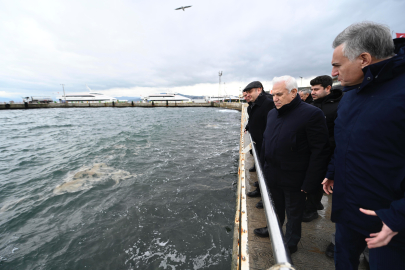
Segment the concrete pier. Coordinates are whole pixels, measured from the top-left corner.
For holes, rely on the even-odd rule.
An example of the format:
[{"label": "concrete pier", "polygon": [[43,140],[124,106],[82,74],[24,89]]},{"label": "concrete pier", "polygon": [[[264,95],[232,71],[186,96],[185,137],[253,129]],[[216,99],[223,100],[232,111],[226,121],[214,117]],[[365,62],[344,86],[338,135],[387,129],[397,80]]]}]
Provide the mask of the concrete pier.
[{"label": "concrete pier", "polygon": [[[254,157],[248,152],[250,141],[248,135],[243,133],[243,128],[246,122],[244,119],[246,112],[246,105],[242,108],[240,158],[239,166],[238,190],[236,206],[235,228],[234,237],[240,237],[236,241],[234,238],[232,269],[245,270],[250,269],[254,270],[263,269],[268,269],[275,265],[270,238],[257,237],[252,230],[267,226],[264,210],[254,207],[261,198],[251,198],[246,196],[247,193],[256,189],[252,184],[257,181],[256,173],[247,171],[254,165]],[[333,259],[326,256],[325,251],[331,240],[331,234],[335,231],[335,226],[330,220],[332,201],[333,196],[324,194],[322,201],[325,209],[318,212],[320,217],[308,223],[302,223],[302,237],[298,247],[298,251],[292,255],[293,265],[295,269],[306,270],[312,269],[327,270],[335,269]],[[362,255],[360,262],[359,269],[368,269],[367,263]],[[248,224],[243,225],[241,221],[245,218]],[[243,237],[247,237],[247,243],[244,243]],[[285,223],[282,230],[285,234]],[[244,209],[241,209],[241,205],[245,205]]]},{"label": "concrete pier", "polygon": [[117,108],[136,107],[148,108],[161,107],[218,107],[230,109],[241,110],[242,103],[218,103],[214,102],[208,103],[194,103],[178,102],[160,103],[156,103],[148,102],[150,103],[122,102],[113,102],[111,103],[60,103],[38,104],[23,104],[19,103],[11,104],[0,104],[0,110],[17,109],[32,109],[67,108],[85,108],[92,107],[90,108],[111,107]]}]

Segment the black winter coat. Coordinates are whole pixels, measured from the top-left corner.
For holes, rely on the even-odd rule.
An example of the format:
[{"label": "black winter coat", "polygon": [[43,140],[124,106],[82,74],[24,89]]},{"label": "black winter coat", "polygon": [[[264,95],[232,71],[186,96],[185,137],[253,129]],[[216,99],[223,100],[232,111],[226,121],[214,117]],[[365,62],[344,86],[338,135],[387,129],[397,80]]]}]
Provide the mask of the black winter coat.
[{"label": "black winter coat", "polygon": [[261,156],[262,165],[264,162],[264,172],[268,186],[276,186],[285,188],[294,191],[298,191],[302,190],[309,192],[319,189],[321,183],[324,178],[328,162],[329,150],[328,132],[325,119],[323,112],[319,109],[302,101],[298,94],[291,103],[283,106],[279,109],[271,110],[267,117],[267,125],[263,137]]},{"label": "black winter coat", "polygon": [[269,93],[264,91],[262,92],[263,94],[264,95],[269,99],[272,101],[273,101],[273,96]]},{"label": "black winter coat", "polygon": [[331,153],[330,156],[332,155],[335,148],[334,129],[334,123],[337,116],[337,110],[339,102],[343,96],[343,94],[342,90],[338,89],[332,89],[330,94],[323,98],[314,100],[312,104],[313,105],[321,109],[323,112],[325,116],[329,135],[329,139],[331,150],[330,148]]},{"label": "black winter coat", "polygon": [[310,93],[309,95],[304,102],[310,104],[312,104],[314,100],[313,99],[312,95]]},{"label": "black winter coat", "polygon": [[248,124],[246,125],[246,129],[251,135],[253,140],[256,145],[256,150],[260,153],[262,141],[263,141],[263,134],[266,127],[267,115],[270,110],[274,108],[274,102],[266,97],[264,94],[260,94],[256,100],[249,106],[247,110],[249,117]]},{"label": "black winter coat", "polygon": [[[397,55],[391,58],[368,66],[363,69],[364,79],[361,84],[344,88],[345,93],[338,108],[338,116],[335,122],[335,131],[336,147],[326,177],[334,180],[332,212],[331,218],[333,222],[343,224],[367,236],[371,233],[379,232],[382,227],[382,221],[393,231],[400,232],[390,241],[402,242],[402,246],[405,245],[405,39],[401,38],[396,42],[403,42],[402,47],[398,46],[396,51]],[[359,208],[374,210],[378,216],[372,216],[366,215],[359,211]]]}]

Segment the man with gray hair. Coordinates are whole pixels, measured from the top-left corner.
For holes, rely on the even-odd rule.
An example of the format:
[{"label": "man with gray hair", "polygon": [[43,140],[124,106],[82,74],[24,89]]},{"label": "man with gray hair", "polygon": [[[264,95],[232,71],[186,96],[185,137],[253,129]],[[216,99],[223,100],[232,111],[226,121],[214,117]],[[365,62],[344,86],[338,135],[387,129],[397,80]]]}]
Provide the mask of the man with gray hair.
[{"label": "man with gray hair", "polygon": [[359,257],[367,244],[369,251],[369,263],[371,269],[405,269],[405,94],[405,38],[392,41],[390,29],[385,26],[370,22],[364,22],[351,25],[338,35],[333,42],[332,76],[337,76],[342,85],[345,93],[338,108],[334,131],[336,147],[323,184],[324,191],[329,194],[333,192],[332,221],[336,223],[335,250],[335,269],[358,269]]},{"label": "man with gray hair", "polygon": [[[266,182],[274,202],[280,225],[284,223],[286,212],[287,216],[286,232],[284,239],[290,253],[297,252],[297,245],[301,237],[301,224],[305,202],[305,193],[316,191],[324,178],[328,161],[329,149],[328,130],[323,112],[318,108],[303,102],[297,93],[297,82],[292,76],[282,76],[273,80],[272,94],[276,109],[270,110],[267,116],[267,122],[263,137],[261,156],[261,163],[265,165],[263,170],[266,178]],[[254,229],[255,234],[263,237],[268,236],[267,228]]]},{"label": "man with gray hair", "polygon": [[313,99],[311,95],[311,89],[309,88],[304,88],[299,90],[299,95],[302,100],[303,101],[309,104],[311,104],[313,101]]}]

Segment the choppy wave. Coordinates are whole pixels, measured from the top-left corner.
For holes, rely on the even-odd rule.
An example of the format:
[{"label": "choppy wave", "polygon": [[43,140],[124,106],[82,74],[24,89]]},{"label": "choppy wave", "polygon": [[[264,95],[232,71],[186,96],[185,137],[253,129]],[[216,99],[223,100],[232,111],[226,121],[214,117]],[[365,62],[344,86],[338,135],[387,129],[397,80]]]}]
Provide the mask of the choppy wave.
[{"label": "choppy wave", "polygon": [[0,212],[4,212],[12,209],[18,205],[26,200],[26,197],[21,197],[23,198],[20,198],[16,200],[8,201],[0,208]]},{"label": "choppy wave", "polygon": [[218,270],[229,269],[232,246],[232,232],[234,217],[234,183],[237,177],[240,116],[235,111],[210,108],[119,108],[74,108],[68,109],[3,111],[0,115],[0,218],[0,269],[166,269],[210,269]]},{"label": "choppy wave", "polygon": [[[159,261],[158,269],[191,269],[195,270],[204,269],[211,269],[225,258],[230,257],[233,250],[222,248],[220,253],[217,253],[215,243],[211,242],[211,246],[202,254],[196,255],[188,255],[177,250],[175,245],[170,244],[170,240],[163,240],[160,238],[154,238],[149,244],[137,242],[131,247],[123,251],[129,258],[125,260],[125,264],[136,269],[143,265],[147,265],[151,263],[151,261]],[[215,249],[214,253],[211,252]]]}]

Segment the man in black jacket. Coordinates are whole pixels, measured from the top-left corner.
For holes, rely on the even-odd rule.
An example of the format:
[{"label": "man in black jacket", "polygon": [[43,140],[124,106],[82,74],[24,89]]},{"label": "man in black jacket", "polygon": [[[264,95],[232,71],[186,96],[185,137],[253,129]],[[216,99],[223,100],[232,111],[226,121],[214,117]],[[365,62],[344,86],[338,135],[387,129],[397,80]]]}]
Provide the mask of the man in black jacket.
[{"label": "man in black jacket", "polygon": [[[269,112],[267,118],[267,123],[263,138],[261,161],[264,165],[264,171],[266,182],[271,194],[281,227],[285,221],[285,212],[287,216],[286,232],[284,239],[291,253],[296,252],[298,243],[301,237],[301,224],[305,203],[305,193],[317,190],[325,175],[329,152],[328,132],[323,112],[319,109],[302,101],[297,92],[297,82],[292,76],[284,76],[278,78],[274,78],[272,94],[276,109]],[[268,236],[267,228],[254,229],[255,234],[259,236]]]},{"label": "man in black jacket", "polygon": [[332,87],[333,81],[331,77],[327,75],[322,75],[324,76],[319,76],[314,79],[310,81],[312,93],[311,94],[314,100],[312,104],[313,105],[319,108],[324,112],[327,123],[328,130],[329,134],[329,140],[331,144],[331,156],[335,147],[334,132],[334,122],[337,116],[337,108],[339,103],[343,96],[343,91],[340,89],[343,87]]},{"label": "man in black jacket", "polygon": [[309,104],[312,104],[313,100],[312,96],[311,95],[311,89],[305,88],[304,89],[300,89],[299,92],[300,97],[302,100],[303,101]]},{"label": "man in black jacket", "polygon": [[[272,100],[268,99],[264,93],[263,86],[259,81],[255,81],[248,84],[242,92],[246,92],[246,99],[251,102],[247,110],[249,115],[249,119],[245,129],[251,134],[253,141],[252,147],[256,146],[257,153],[260,153],[263,137],[263,133],[265,129],[266,125],[267,115],[270,110],[274,108],[274,104]],[[257,189],[253,191],[246,194],[251,197],[260,197],[260,191],[261,190]],[[252,167],[249,171],[254,172],[256,167]]]},{"label": "man in black jacket", "polygon": [[[327,75],[322,75],[324,76],[319,76],[310,81],[313,101],[312,105],[316,106],[322,110],[325,116],[328,129],[329,138],[330,146],[330,152],[328,162],[333,154],[335,148],[334,131],[334,122],[337,116],[337,109],[339,102],[343,96],[343,92],[339,89],[332,89],[333,81],[331,77]],[[307,194],[306,206],[306,210],[303,217],[303,222],[309,222],[319,217],[317,210],[322,210],[323,208],[321,201],[323,194],[323,190],[321,186],[316,192]]]}]

